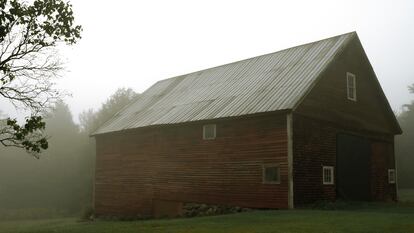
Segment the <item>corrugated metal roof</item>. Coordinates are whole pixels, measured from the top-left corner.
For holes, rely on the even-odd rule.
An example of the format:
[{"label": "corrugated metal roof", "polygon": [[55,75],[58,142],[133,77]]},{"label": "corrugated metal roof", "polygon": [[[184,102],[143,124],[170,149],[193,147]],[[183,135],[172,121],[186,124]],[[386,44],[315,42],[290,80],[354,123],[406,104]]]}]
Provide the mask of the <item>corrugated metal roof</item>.
[{"label": "corrugated metal roof", "polygon": [[158,82],[141,94],[137,101],[122,110],[98,129],[94,135],[123,130],[156,125],[163,125],[244,115],[282,110],[292,109],[295,105],[308,90],[319,75],[343,46],[356,34],[354,32],[311,43],[256,57],[212,68],[164,80]]}]

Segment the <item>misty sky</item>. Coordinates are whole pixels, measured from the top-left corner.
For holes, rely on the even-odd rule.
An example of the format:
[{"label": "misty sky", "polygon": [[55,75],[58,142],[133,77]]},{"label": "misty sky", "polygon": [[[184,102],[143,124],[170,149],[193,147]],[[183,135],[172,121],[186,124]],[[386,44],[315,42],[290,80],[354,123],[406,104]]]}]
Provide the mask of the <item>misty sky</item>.
[{"label": "misty sky", "polygon": [[[408,94],[407,85],[414,83],[414,1],[288,1],[226,1],[222,0],[194,1],[146,1],[72,0],[76,21],[83,26],[82,38],[77,45],[60,50],[65,57],[67,72],[58,82],[59,87],[72,93],[72,97],[66,99],[74,114],[76,120],[79,113],[89,108],[97,108],[119,87],[130,87],[138,92],[142,92],[157,81],[163,79],[211,67],[280,50],[289,47],[318,40],[356,30],[393,109],[398,111],[401,105],[409,102],[412,97]],[[8,109],[8,113],[12,115],[5,103],[0,101],[0,107]]]}]

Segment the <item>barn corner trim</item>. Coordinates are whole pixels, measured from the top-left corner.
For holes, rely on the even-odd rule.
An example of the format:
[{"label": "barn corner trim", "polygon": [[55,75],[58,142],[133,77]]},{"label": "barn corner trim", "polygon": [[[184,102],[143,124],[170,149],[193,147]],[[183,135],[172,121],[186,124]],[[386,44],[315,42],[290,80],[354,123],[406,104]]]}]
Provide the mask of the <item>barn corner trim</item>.
[{"label": "barn corner trim", "polygon": [[288,208],[290,209],[294,209],[294,191],[293,187],[294,183],[293,176],[293,125],[292,112],[288,113],[287,112],[286,118],[287,126],[287,130],[288,150]]}]

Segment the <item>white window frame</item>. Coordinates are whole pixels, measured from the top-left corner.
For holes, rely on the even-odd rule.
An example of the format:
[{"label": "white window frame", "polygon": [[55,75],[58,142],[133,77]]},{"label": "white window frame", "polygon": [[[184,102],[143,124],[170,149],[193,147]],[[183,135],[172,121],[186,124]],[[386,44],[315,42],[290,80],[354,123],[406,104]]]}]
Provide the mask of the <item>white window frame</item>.
[{"label": "white window frame", "polygon": [[[207,125],[203,125],[203,140],[214,140],[216,137],[216,124],[205,124]],[[214,134],[213,137],[207,137],[206,132],[207,127],[211,127],[212,126],[214,130],[213,133]]]},{"label": "white window frame", "polygon": [[[346,73],[347,91],[347,98],[352,101],[357,101],[357,90],[356,79],[356,75],[352,73],[348,72]],[[350,78],[352,78],[353,82],[353,86],[351,88],[350,83]],[[351,96],[350,89],[353,89],[353,96]]]},{"label": "white window frame", "polygon": [[[322,169],[322,180],[324,185],[333,185],[334,183],[335,178],[334,175],[334,166],[323,166]],[[330,172],[331,180],[332,181],[326,181],[325,176],[325,171],[329,171]]]},{"label": "white window frame", "polygon": [[[388,169],[388,183],[391,184],[395,184],[396,182],[396,170],[394,169]],[[393,175],[390,174],[394,173],[393,174]]]},{"label": "white window frame", "polygon": [[[263,164],[262,167],[262,183],[265,184],[279,184],[281,183],[280,166],[279,164]],[[279,179],[276,181],[267,181],[266,178],[266,169],[268,168],[272,168],[275,167],[278,169],[277,178]]]}]

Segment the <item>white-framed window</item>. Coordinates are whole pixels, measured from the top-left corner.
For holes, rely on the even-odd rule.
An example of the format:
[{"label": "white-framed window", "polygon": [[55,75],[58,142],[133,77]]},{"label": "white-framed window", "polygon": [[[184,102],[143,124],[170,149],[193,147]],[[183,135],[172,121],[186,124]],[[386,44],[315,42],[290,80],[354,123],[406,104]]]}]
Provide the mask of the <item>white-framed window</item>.
[{"label": "white-framed window", "polygon": [[332,166],[323,166],[323,184],[325,185],[329,185],[334,184],[334,167]]},{"label": "white-framed window", "polygon": [[388,183],[391,184],[395,184],[396,182],[396,174],[395,169],[388,169]]},{"label": "white-framed window", "polygon": [[353,74],[349,72],[346,73],[347,83],[347,98],[350,100],[355,101],[357,100],[356,91],[356,76]]},{"label": "white-framed window", "polygon": [[262,173],[263,179],[263,183],[266,184],[280,184],[280,168],[278,164],[264,164],[262,167],[263,171],[263,175]]},{"label": "white-framed window", "polygon": [[216,125],[214,124],[208,124],[203,126],[203,139],[206,140],[211,140],[216,138]]}]

